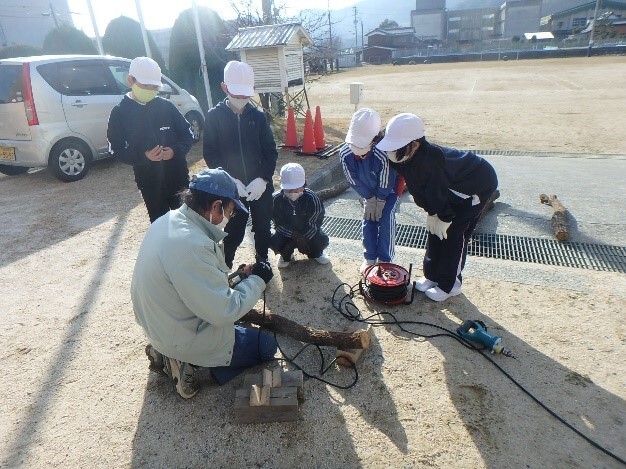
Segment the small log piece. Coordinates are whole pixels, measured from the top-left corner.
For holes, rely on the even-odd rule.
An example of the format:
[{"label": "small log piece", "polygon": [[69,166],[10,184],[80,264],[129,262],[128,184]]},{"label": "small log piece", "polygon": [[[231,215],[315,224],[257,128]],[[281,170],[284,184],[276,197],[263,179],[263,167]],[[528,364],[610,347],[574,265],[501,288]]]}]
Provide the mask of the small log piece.
[{"label": "small log piece", "polygon": [[549,196],[545,194],[540,194],[540,202],[543,204],[550,205],[555,210],[551,219],[551,225],[554,231],[555,237],[560,241],[567,241],[569,238],[569,234],[567,224],[567,210],[563,204],[558,200],[556,195]]},{"label": "small log piece", "polygon": [[310,328],[283,317],[266,310],[265,315],[258,311],[252,308],[245,316],[241,318],[241,322],[252,323],[272,331],[286,335],[302,342],[326,346],[332,346],[344,350],[368,348],[371,338],[369,329],[364,329],[353,332],[337,332]]}]

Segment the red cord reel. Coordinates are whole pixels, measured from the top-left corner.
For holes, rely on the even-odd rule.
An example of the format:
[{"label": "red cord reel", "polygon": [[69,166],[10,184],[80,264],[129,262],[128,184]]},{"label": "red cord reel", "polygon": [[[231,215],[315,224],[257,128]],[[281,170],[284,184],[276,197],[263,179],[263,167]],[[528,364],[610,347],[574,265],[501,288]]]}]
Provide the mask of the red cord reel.
[{"label": "red cord reel", "polygon": [[380,263],[369,266],[363,273],[364,278],[359,283],[359,287],[362,295],[372,301],[391,305],[402,304],[410,304],[413,300],[413,290],[411,282],[412,263],[408,271],[401,266],[391,263]]}]

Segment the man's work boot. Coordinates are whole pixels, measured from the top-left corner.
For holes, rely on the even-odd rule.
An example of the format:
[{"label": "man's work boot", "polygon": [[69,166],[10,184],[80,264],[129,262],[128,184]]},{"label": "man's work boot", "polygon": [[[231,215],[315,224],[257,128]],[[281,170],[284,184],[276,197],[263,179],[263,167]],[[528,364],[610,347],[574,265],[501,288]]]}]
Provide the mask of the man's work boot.
[{"label": "man's work boot", "polygon": [[167,374],[174,382],[178,393],[182,398],[187,399],[192,398],[199,390],[199,386],[195,379],[195,374],[196,368],[192,365],[169,357],[165,357],[165,365],[164,369]]}]

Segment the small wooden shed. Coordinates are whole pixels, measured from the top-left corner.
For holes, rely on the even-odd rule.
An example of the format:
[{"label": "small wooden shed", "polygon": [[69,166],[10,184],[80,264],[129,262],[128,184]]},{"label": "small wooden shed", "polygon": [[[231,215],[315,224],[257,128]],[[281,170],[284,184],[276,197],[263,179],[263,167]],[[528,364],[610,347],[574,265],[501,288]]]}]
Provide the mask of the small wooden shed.
[{"label": "small wooden shed", "polygon": [[286,23],[282,24],[258,26],[238,29],[238,33],[226,47],[226,50],[236,50],[240,52],[241,61],[249,64],[254,69],[256,90],[259,93],[281,93],[290,94],[289,87],[304,87],[303,47],[314,44],[312,39],[300,23]]}]

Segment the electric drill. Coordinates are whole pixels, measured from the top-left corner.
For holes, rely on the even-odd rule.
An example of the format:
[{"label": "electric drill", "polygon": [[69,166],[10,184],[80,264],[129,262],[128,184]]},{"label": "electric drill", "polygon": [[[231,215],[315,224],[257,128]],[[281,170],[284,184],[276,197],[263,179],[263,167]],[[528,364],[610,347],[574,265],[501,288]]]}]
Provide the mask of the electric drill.
[{"label": "electric drill", "polygon": [[457,333],[464,339],[477,342],[484,346],[494,354],[502,354],[506,356],[514,358],[512,354],[501,345],[501,338],[495,335],[488,333],[485,325],[482,321],[476,320],[466,320],[462,325],[457,328]]}]

